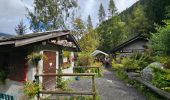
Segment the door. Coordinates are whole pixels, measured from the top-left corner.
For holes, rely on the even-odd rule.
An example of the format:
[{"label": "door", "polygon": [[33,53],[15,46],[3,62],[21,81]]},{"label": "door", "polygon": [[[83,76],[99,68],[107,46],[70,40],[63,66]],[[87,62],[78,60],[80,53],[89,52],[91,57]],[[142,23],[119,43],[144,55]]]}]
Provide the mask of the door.
[{"label": "door", "polygon": [[[56,73],[56,60],[57,62],[56,52],[50,51],[44,51],[43,54],[46,55],[48,59],[43,61],[43,74],[50,73]],[[56,77],[54,76],[44,76],[43,79],[43,84],[42,82],[43,86],[43,89],[47,90],[48,89],[52,89],[53,88],[54,89],[56,85]]]}]

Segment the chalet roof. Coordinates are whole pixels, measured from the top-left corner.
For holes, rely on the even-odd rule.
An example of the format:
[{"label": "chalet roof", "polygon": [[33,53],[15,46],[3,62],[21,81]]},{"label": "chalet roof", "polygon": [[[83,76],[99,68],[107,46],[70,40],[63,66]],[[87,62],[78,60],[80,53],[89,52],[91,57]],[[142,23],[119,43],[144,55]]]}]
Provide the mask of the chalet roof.
[{"label": "chalet roof", "polygon": [[65,30],[61,31],[52,31],[40,32],[28,34],[22,35],[17,36],[9,37],[0,38],[0,46],[5,45],[15,45],[13,46],[17,47],[29,44],[38,42],[50,39],[57,37],[65,36],[68,35],[68,36],[76,46],[79,51],[80,51],[80,45],[79,47],[78,43],[74,37],[74,36],[71,35],[69,30]]},{"label": "chalet roof", "polygon": [[99,54],[102,54],[106,56],[108,55],[108,54],[104,52],[99,50],[96,50],[90,55],[95,56]]},{"label": "chalet roof", "polygon": [[136,36],[132,38],[127,41],[125,41],[125,42],[121,44],[116,47],[115,47],[109,52],[111,53],[115,52],[121,49],[135,41],[140,39],[141,40],[149,41],[148,40],[146,37],[138,35],[139,36]]}]

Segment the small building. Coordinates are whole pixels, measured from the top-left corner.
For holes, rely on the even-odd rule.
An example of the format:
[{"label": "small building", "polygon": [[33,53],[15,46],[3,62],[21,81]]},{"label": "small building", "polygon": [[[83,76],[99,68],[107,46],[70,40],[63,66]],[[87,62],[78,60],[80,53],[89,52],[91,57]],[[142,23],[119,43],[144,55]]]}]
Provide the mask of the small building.
[{"label": "small building", "polygon": [[91,55],[97,59],[98,60],[102,62],[104,62],[106,58],[108,55],[108,54],[104,52],[99,50],[95,50]]},{"label": "small building", "polygon": [[[69,57],[74,58],[74,52],[76,52],[80,51],[80,47],[75,39],[70,33],[70,32],[66,30],[67,31],[52,31],[39,33],[35,33],[18,36],[0,39],[0,71],[3,70],[8,73],[7,74],[7,79],[5,84],[0,84],[0,93],[2,93],[13,96],[16,100],[22,100],[23,94],[23,83],[27,81],[32,81],[35,79],[34,76],[36,72],[35,67],[32,66],[34,65],[29,64],[27,60],[27,56],[34,52],[42,54],[47,56],[48,60],[40,60],[39,63],[39,74],[50,73],[57,73],[57,69],[62,67],[63,57],[62,58],[63,53],[63,49],[65,51],[69,51],[71,56]],[[44,89],[49,89],[55,87],[56,83],[56,77],[44,77],[40,78],[40,80]],[[74,61],[70,59],[70,68],[67,72],[69,71],[70,73],[73,72]]]},{"label": "small building", "polygon": [[121,57],[119,58],[125,57],[131,55],[135,53],[143,53],[147,47],[148,43],[148,39],[147,41],[146,37],[141,36],[138,36],[134,37],[125,42],[121,44],[116,47],[114,47],[110,52],[113,56],[115,58]]}]

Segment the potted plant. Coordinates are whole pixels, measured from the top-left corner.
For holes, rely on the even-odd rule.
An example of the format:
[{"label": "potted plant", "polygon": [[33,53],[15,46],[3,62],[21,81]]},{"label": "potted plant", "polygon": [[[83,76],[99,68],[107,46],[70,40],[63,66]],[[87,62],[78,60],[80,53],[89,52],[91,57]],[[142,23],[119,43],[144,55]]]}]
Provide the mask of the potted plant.
[{"label": "potted plant", "polygon": [[36,68],[36,74],[38,74],[38,63],[41,59],[45,59],[46,61],[47,57],[45,55],[38,53],[33,53],[27,56],[28,62],[35,66]]}]

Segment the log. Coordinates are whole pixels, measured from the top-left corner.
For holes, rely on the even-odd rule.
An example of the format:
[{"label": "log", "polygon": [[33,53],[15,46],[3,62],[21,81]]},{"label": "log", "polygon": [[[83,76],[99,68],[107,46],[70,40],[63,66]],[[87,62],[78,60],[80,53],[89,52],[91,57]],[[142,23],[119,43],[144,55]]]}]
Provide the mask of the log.
[{"label": "log", "polygon": [[144,80],[140,78],[136,78],[138,77],[134,78],[136,80],[143,84],[154,92],[161,96],[162,97],[168,100],[170,100],[170,93],[169,93],[158,88],[151,84],[151,83]]},{"label": "log", "polygon": [[35,76],[95,76],[95,74],[91,73],[72,73],[74,74],[67,73],[61,74],[51,73],[47,73],[45,74],[38,74]]}]

